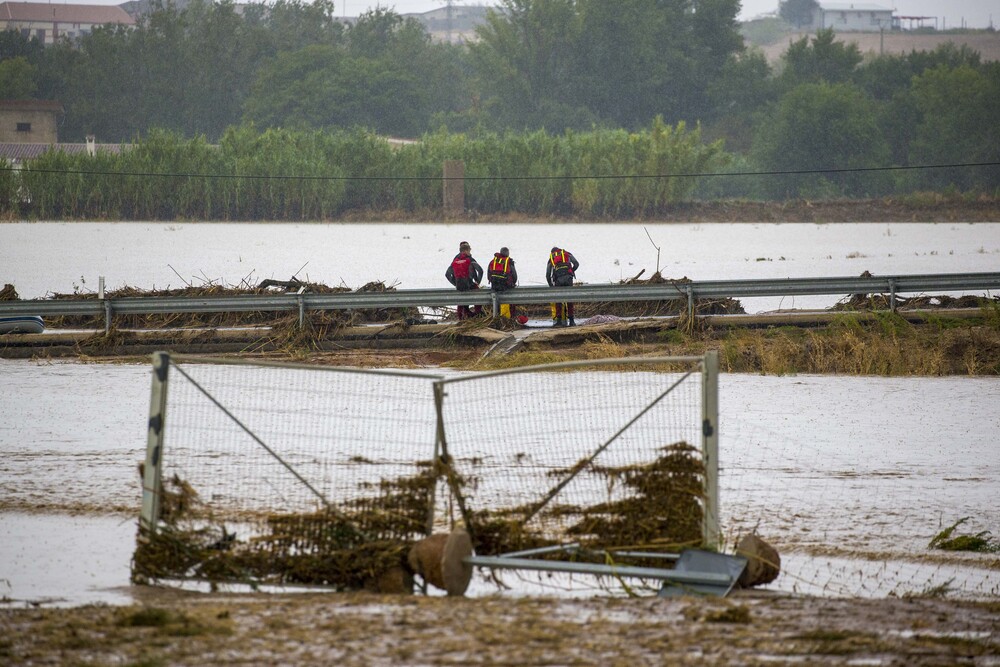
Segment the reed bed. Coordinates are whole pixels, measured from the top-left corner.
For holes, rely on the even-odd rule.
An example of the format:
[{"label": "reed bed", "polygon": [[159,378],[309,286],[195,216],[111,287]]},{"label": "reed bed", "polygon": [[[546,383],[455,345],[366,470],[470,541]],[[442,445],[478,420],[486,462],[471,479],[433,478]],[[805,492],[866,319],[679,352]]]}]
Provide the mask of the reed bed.
[{"label": "reed bed", "polygon": [[698,183],[687,175],[720,169],[730,161],[719,143],[704,144],[699,129],[668,125],[658,118],[644,131],[606,130],[555,135],[544,132],[489,134],[478,137],[440,132],[424,136],[419,142],[398,147],[363,129],[336,132],[276,129],[259,131],[250,124],[227,129],[217,146],[157,129],[119,152],[100,152],[96,155],[68,154],[55,148],[17,170],[0,169],[0,215],[41,219],[191,220],[328,220],[349,216],[350,212],[395,211],[410,213],[441,210],[443,161],[463,160],[466,167],[466,209],[483,214],[511,213],[605,217],[653,215],[691,197]]}]

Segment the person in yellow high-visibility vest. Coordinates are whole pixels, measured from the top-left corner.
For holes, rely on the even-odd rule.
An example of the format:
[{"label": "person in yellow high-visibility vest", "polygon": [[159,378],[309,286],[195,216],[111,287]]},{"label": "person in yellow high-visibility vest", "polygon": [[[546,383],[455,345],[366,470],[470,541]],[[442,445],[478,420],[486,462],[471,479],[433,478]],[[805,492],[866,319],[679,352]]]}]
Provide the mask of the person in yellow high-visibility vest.
[{"label": "person in yellow high-visibility vest", "polygon": [[[572,286],[576,272],[580,265],[577,259],[568,251],[556,247],[552,247],[546,269],[546,279],[549,286]],[[570,302],[554,304],[553,326],[567,326],[567,317],[569,326],[575,326],[574,311],[574,304]]]},{"label": "person in yellow high-visibility vest", "polygon": [[[489,265],[487,274],[492,290],[499,292],[506,291],[515,288],[518,279],[514,260],[510,256],[508,247],[502,247],[499,252],[495,253],[493,258]],[[500,308],[500,315],[513,319],[515,315],[515,310],[512,304],[504,304]]]}]

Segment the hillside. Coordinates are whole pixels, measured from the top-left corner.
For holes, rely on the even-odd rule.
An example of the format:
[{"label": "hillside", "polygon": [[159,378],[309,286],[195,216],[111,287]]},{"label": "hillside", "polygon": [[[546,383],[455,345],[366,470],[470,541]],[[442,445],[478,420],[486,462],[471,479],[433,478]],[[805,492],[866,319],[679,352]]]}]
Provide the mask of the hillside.
[{"label": "hillside", "polygon": [[[984,61],[1000,61],[1000,32],[954,33],[886,33],[882,36],[878,33],[837,33],[838,41],[857,44],[861,53],[866,55],[889,54],[905,54],[914,51],[930,51],[945,43],[952,42],[958,45],[965,45],[979,53]],[[776,63],[787,49],[789,44],[811,34],[803,32],[791,32],[784,35],[774,43],[758,45],[770,63]]]}]

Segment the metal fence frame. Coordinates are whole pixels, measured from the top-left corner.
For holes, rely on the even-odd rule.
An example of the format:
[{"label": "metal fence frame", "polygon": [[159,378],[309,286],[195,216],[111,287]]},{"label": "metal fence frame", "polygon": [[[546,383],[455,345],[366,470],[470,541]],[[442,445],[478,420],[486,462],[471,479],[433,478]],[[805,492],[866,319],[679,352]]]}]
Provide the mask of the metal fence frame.
[{"label": "metal fence frame", "polygon": [[[165,429],[168,419],[166,412],[170,365],[175,362],[210,363],[318,371],[397,375],[425,378],[432,382],[437,424],[433,446],[434,461],[448,454],[443,408],[447,387],[450,383],[471,381],[502,375],[577,368],[623,365],[689,364],[702,375],[702,434],[701,449],[705,471],[705,518],[702,531],[704,545],[715,549],[720,545],[718,475],[718,353],[710,350],[705,356],[641,357],[564,362],[473,374],[449,378],[436,374],[395,370],[338,368],[292,363],[247,361],[239,359],[206,359],[179,355],[174,358],[167,352],[157,352],[152,355],[151,388],[140,524],[143,529],[155,533],[160,512],[160,499],[163,493],[162,474]],[[428,532],[434,521],[434,499],[428,510]]]},{"label": "metal fence frame", "polygon": [[[608,366],[633,365],[691,364],[694,372],[700,372],[702,377],[701,414],[702,419],[700,448],[705,470],[705,492],[704,521],[702,527],[703,546],[717,550],[721,544],[721,533],[719,525],[718,450],[718,385],[719,365],[718,352],[713,350],[702,356],[651,357],[634,357],[611,359],[569,361],[485,372],[457,377],[443,378],[434,381],[434,396],[438,422],[434,454],[436,459],[449,456],[446,429],[443,413],[448,385],[507,375]],[[620,429],[604,446],[608,445],[653,405],[648,405],[631,421]],[[433,524],[433,508],[428,522]]]}]

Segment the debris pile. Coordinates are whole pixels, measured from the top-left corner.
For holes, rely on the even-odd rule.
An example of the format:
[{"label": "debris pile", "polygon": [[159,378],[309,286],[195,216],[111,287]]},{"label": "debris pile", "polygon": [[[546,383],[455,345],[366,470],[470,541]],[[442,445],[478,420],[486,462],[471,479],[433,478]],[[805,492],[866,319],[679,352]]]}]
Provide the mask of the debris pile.
[{"label": "debris pile", "polygon": [[[197,579],[217,583],[289,584],[322,585],[337,589],[412,592],[414,573],[450,591],[460,588],[439,565],[446,550],[445,537],[425,538],[429,508],[440,476],[444,476],[461,508],[475,500],[476,460],[462,462],[469,474],[460,477],[449,465],[419,462],[417,474],[362,485],[363,496],[317,512],[220,515],[189,483],[174,475],[164,480],[161,512],[155,532],[141,526],[133,559],[133,581]],[[586,474],[602,478],[615,499],[586,506],[562,505],[471,509],[462,513],[468,522],[468,548],[482,554],[497,554],[560,543],[571,537],[585,546],[605,548],[623,545],[639,545],[671,552],[700,542],[704,469],[695,449],[683,442],[663,447],[656,460],[646,465],[611,467],[579,464],[570,470],[553,471],[553,475]],[[453,562],[450,572],[460,574],[463,569]]]}]

